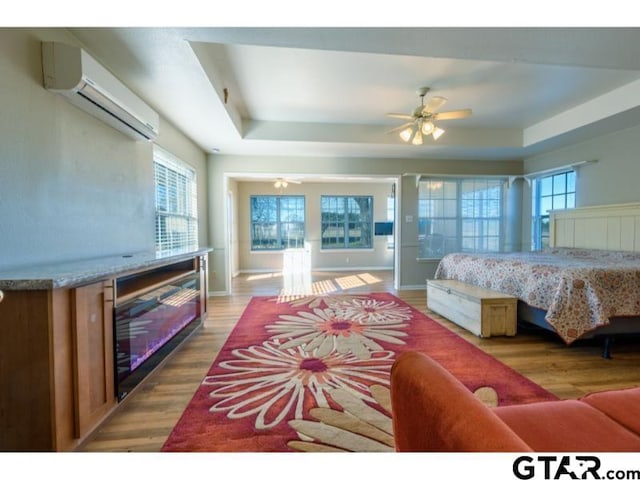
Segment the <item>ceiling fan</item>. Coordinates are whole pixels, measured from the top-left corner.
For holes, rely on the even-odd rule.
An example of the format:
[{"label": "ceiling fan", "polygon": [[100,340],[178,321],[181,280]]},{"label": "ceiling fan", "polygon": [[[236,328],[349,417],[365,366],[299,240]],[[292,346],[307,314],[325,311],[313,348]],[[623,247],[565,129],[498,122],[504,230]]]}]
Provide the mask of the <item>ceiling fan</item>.
[{"label": "ceiling fan", "polygon": [[278,189],[286,188],[289,184],[299,184],[303,183],[301,181],[288,178],[284,178],[278,177],[274,182],[274,187]]},{"label": "ceiling fan", "polygon": [[403,141],[417,145],[423,144],[423,136],[431,135],[435,141],[446,131],[435,125],[434,121],[448,120],[465,118],[471,115],[472,109],[466,109],[442,112],[436,111],[446,103],[447,99],[440,96],[434,96],[424,105],[424,98],[431,88],[427,87],[422,87],[416,91],[421,100],[421,104],[415,108],[412,114],[388,113],[387,116],[394,118],[404,119],[409,121],[387,132],[392,133],[399,131]]}]

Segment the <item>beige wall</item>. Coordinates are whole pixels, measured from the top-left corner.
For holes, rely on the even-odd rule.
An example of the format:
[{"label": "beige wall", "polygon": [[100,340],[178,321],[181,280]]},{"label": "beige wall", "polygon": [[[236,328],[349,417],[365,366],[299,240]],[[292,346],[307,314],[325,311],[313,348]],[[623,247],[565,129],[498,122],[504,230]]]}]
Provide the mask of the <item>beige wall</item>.
[{"label": "beige wall", "polygon": [[[74,44],[76,40],[64,29],[0,29],[0,269],[35,264],[121,254],[154,249],[155,207],[152,156],[152,143],[137,142],[75,107],[62,97],[43,88],[41,60],[41,42],[54,40]],[[200,241],[205,246],[208,242],[207,181],[206,154],[162,118],[159,145],[195,166],[198,174],[200,211]]]},{"label": "beige wall", "polygon": [[[305,240],[311,251],[311,265],[314,270],[365,269],[391,269],[393,265],[393,250],[388,250],[386,237],[374,237],[373,249],[343,251],[333,250],[322,250],[320,240],[320,195],[373,195],[374,221],[386,221],[386,207],[387,197],[391,192],[392,182],[382,183],[310,183],[306,181],[302,184],[290,184],[282,194],[289,195],[301,195],[305,197],[305,208],[306,222]],[[249,200],[251,195],[271,195],[278,194],[272,183],[256,182],[238,182],[239,202],[238,211],[239,267],[240,271],[280,271],[282,267],[282,252],[251,252],[250,215],[250,204]]]}]

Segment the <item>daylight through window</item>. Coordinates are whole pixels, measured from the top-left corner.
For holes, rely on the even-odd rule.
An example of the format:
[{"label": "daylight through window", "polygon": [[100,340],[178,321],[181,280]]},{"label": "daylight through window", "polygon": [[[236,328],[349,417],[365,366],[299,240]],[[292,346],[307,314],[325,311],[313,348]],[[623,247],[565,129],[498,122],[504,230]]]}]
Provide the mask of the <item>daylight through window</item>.
[{"label": "daylight through window", "polygon": [[321,196],[321,249],[370,249],[373,245],[373,196]]},{"label": "daylight through window", "polygon": [[197,194],[196,174],[195,170],[171,154],[154,145],[154,168],[155,190],[156,219],[155,234],[157,252],[177,251],[198,248]]},{"label": "daylight through window", "polygon": [[505,179],[469,178],[454,179],[448,178],[424,178],[419,183],[418,214],[418,258],[440,258],[448,253],[459,252],[497,252],[502,249],[503,237],[503,204],[505,184]]},{"label": "daylight through window", "polygon": [[305,196],[297,196],[253,195],[250,200],[251,210],[251,249],[255,251],[266,250],[281,250],[289,248],[303,248],[305,233]]},{"label": "daylight through window", "polygon": [[549,238],[550,234],[549,221],[549,211],[560,209],[575,208],[576,180],[576,172],[571,170],[546,176],[536,179],[532,183],[532,250],[539,250],[549,246]]}]

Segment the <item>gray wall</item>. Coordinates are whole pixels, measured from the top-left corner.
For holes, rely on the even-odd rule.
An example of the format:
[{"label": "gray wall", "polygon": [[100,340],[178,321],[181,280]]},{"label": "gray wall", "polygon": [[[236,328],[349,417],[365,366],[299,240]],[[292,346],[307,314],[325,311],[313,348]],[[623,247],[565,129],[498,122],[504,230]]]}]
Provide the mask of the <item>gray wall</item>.
[{"label": "gray wall", "polygon": [[[42,87],[41,41],[55,40],[73,44],[76,40],[63,29],[0,29],[0,269],[33,264],[71,260],[154,249],[154,187],[151,143],[135,141],[73,106],[62,97]],[[208,243],[207,181],[206,154],[162,118],[159,144],[197,168],[199,181],[200,223],[200,240],[203,246]]]},{"label": "gray wall", "polygon": [[[545,154],[529,157],[524,160],[524,171],[528,174],[586,161],[598,160],[594,163],[588,163],[577,167],[576,186],[576,207],[627,203],[640,201],[640,189],[637,182],[640,177],[640,126],[631,128],[599,137]],[[522,202],[522,214],[524,219],[529,219],[531,215],[531,189],[525,184]],[[522,238],[528,240],[530,236],[530,221],[523,221]]]},{"label": "gray wall", "polygon": [[[290,157],[262,157],[211,155],[209,166],[209,184],[210,238],[214,250],[210,266],[210,291],[220,293],[228,292],[227,277],[228,258],[234,254],[227,249],[225,218],[226,199],[224,192],[229,189],[229,177],[243,173],[262,173],[274,176],[285,176],[297,174],[328,174],[348,176],[377,175],[399,179],[398,199],[399,253],[400,288],[417,288],[423,286],[425,280],[433,271],[433,265],[417,262],[417,234],[415,222],[406,222],[406,215],[411,215],[417,220],[417,195],[416,174],[489,175],[522,175],[522,163],[517,161],[410,160],[406,159],[339,158],[311,157],[306,158]],[[515,230],[521,231],[520,218],[516,218]]]},{"label": "gray wall", "polygon": [[[52,40],[75,43],[75,39],[64,29],[14,29],[0,29],[0,268],[124,253],[152,249],[154,244],[154,209],[152,165],[152,145],[134,141],[70,104],[63,98],[42,88],[41,41]],[[290,175],[297,173],[349,175],[381,175],[399,177],[399,254],[401,287],[422,286],[434,265],[416,263],[416,223],[406,222],[406,215],[417,217],[415,174],[519,175],[593,159],[599,162],[579,168],[577,183],[577,205],[582,206],[640,201],[637,179],[640,175],[640,127],[614,133],[542,155],[511,162],[350,158],[268,158],[213,155],[207,160],[206,154],[163,118],[158,144],[194,166],[198,172],[199,238],[201,246],[212,245],[215,249],[211,256],[211,291],[226,291],[228,242],[225,229],[226,190],[231,190],[236,198],[235,212],[238,225],[237,185],[228,188],[225,174],[246,172]],[[529,248],[530,191],[526,183],[517,180],[522,207],[516,207],[517,190],[510,190],[510,226],[521,220],[520,236],[512,231],[508,240],[512,249]],[[241,267],[237,247],[235,256],[231,257],[232,272]],[[231,236],[237,246],[241,239]]]}]

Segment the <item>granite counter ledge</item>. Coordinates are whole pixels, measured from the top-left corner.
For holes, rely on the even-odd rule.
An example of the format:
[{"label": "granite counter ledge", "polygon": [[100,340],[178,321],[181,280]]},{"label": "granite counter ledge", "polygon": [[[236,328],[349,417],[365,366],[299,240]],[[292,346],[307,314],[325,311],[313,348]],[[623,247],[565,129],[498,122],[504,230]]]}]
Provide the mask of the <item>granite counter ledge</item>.
[{"label": "granite counter ledge", "polygon": [[73,261],[69,261],[21,267],[0,271],[0,290],[45,290],[57,288],[69,288],[113,277],[132,274],[142,270],[159,267],[209,253],[213,249],[206,247],[186,251],[174,251],[166,253],[146,252],[141,252]]}]

